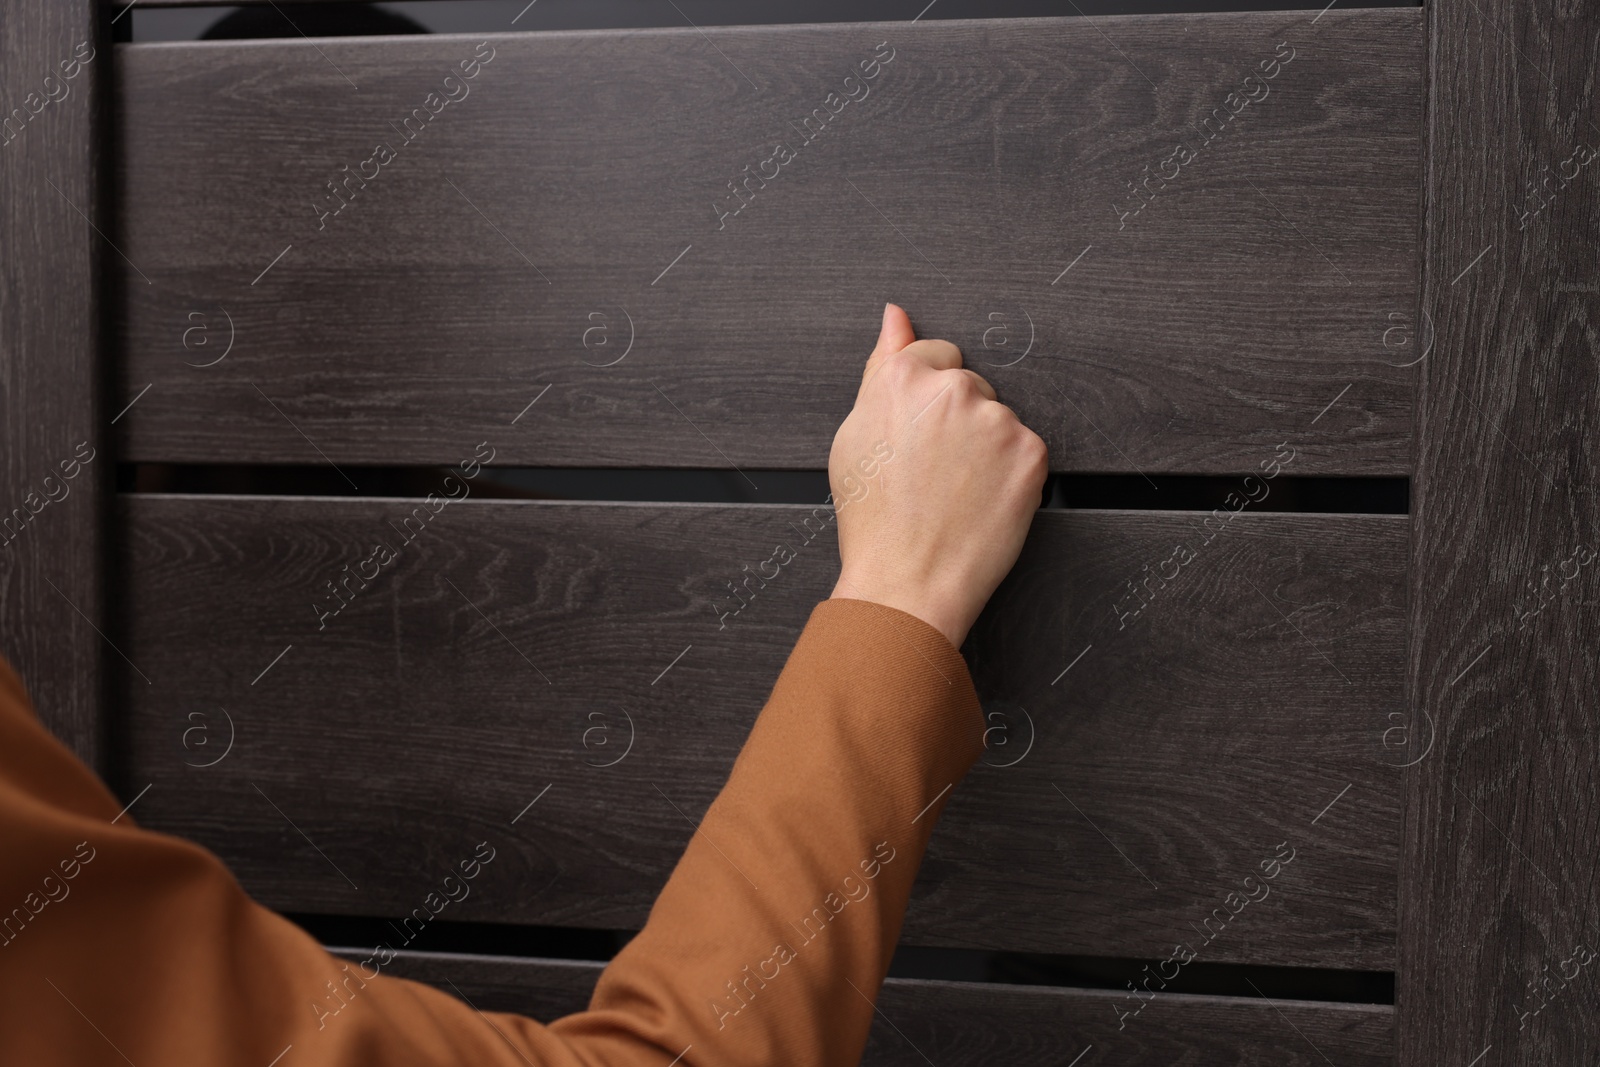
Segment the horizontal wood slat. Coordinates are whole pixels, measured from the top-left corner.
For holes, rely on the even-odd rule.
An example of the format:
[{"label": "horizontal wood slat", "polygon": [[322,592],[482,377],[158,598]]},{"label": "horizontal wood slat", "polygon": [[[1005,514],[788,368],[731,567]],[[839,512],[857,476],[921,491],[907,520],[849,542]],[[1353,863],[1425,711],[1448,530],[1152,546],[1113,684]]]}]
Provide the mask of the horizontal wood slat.
[{"label": "horizontal wood slat", "polygon": [[[1123,998],[1107,991],[890,978],[883,984],[863,1067],[955,1067],[990,1064],[1091,1067],[1116,1063],[1125,1067],[1204,1067],[1224,1063],[1240,1067],[1381,1067],[1392,1064],[1393,1009],[1387,1006],[1161,994],[1138,1017],[1119,1028],[1116,1010]],[[402,952],[385,973],[437,986],[485,1011],[513,1012],[546,1022],[584,1009],[603,965],[598,963]],[[356,961],[370,957],[370,950],[344,950],[339,953]]]},{"label": "horizontal wood slat", "polygon": [[[822,468],[888,298],[905,304],[924,335],[951,338],[1049,445],[1060,471],[1214,473],[1254,469],[1255,456],[1292,432],[1302,437],[1303,474],[1405,474],[1416,356],[1421,10],[1323,11],[591,32],[429,37],[117,46],[123,351],[117,406],[141,397],[118,424],[126,460],[422,464],[449,460],[482,437],[503,438],[497,462],[527,465]],[[749,166],[751,198],[737,215],[730,185]],[[444,78],[490,51],[470,81]],[[890,53],[869,81],[845,78]],[[353,173],[346,202],[325,184]]]},{"label": "horizontal wood slat", "polygon": [[[128,613],[116,642],[142,673],[127,684],[129,780],[155,784],[139,805],[144,824],[190,836],[220,853],[260,899],[287,912],[405,914],[445,871],[487,839],[500,857],[453,919],[636,928],[724,777],[808,614],[836,580],[837,550],[830,510],[786,505],[651,505],[465,501],[447,506],[409,545],[397,533],[417,501],[125,496],[120,564]],[[1240,514],[1207,545],[1197,513],[1047,511],[965,648],[992,723],[988,752],[951,799],[920,877],[904,932],[907,943],[1163,959],[1188,942],[1201,960],[1387,969],[1392,966],[1399,772],[1385,764],[1384,731],[1399,714],[1404,516]],[[400,554],[319,631],[325,583],[368,556],[380,538]],[[722,629],[716,605],[733,602],[725,584],[773,557],[780,542],[796,554]],[[1258,903],[1240,904],[1282,842],[1295,856]],[[1158,570],[1172,578],[1136,616],[1125,583]]]}]

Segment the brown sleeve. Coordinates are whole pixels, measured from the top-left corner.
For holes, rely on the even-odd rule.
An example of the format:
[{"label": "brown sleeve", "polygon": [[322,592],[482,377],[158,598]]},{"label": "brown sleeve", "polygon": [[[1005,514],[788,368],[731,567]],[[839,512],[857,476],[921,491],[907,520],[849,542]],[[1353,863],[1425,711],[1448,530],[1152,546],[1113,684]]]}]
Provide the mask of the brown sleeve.
[{"label": "brown sleeve", "polygon": [[188,1063],[289,1067],[408,1064],[540,1067],[739,1064],[834,1065],[858,1061],[928,835],[951,791],[982,751],[982,715],[965,663],[939,631],[902,611],[858,600],[830,600],[817,605],[730,775],[658,899],[643,930],[602,973],[589,1010],[544,1025],[516,1015],[482,1013],[435,989],[340,962],[296,927],[250,900],[215,856],[188,842],[137,828],[95,777],[39,725],[11,669],[0,669],[0,1043],[4,1060],[31,1064]]}]

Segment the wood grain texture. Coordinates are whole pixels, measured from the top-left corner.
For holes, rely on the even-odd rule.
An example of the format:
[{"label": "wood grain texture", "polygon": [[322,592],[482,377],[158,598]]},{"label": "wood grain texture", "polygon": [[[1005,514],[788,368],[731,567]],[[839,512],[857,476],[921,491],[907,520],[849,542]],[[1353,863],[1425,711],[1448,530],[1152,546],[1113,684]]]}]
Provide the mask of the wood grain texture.
[{"label": "wood grain texture", "polygon": [[1595,75],[1600,57],[1600,10],[1593,5],[1514,4],[1498,0],[1438,0],[1430,5],[1432,111],[1425,304],[1438,330],[1420,398],[1409,624],[1408,706],[1416,710],[1408,784],[1399,1002],[1401,1063],[1560,1064],[1596,1063],[1600,1049],[1594,1006],[1600,990],[1600,912],[1595,902],[1600,826],[1600,731],[1594,711],[1600,668],[1595,550],[1600,544],[1600,370],[1595,359],[1600,310],[1595,248],[1600,236],[1600,142]]},{"label": "wood grain texture", "polygon": [[[1241,1067],[1376,1067],[1393,1064],[1393,1009],[1386,1006],[1320,1003],[1169,994],[1156,996],[1145,1013],[1119,1031],[1115,1011],[1118,995],[1106,991],[890,978],[884,983],[863,1063],[866,1067],[912,1067],[930,1062],[946,1067],[1000,1063],[1057,1067],[1118,1064],[1130,1067],[1206,1067],[1224,1063]],[[603,964],[402,951],[384,973],[434,985],[486,1011],[514,1012],[546,1022],[584,1009]],[[370,950],[343,950],[340,954],[357,961],[371,956]]]},{"label": "wood grain texture", "polygon": [[[786,505],[664,505],[461,502],[446,507],[409,546],[394,531],[417,501],[137,496],[122,498],[127,651],[156,684],[129,692],[130,761],[148,793],[140,821],[212,847],[263,902],[286,911],[370,915],[405,912],[460,851],[488,839],[502,857],[458,919],[636,929],[724,777],[812,607],[834,584],[838,557],[830,510]],[[1161,958],[1188,942],[1200,960],[1392,968],[1399,782],[1382,741],[1399,709],[1405,516],[1241,514],[1208,545],[1191,513],[1048,511],[965,647],[992,724],[987,753],[950,801],[918,881],[903,936],[911,944]],[[381,537],[400,555],[320,630],[316,597]],[[1161,567],[1182,542],[1196,554],[1125,628],[1114,607],[1129,581]],[[716,604],[732,602],[725,584],[772,557],[779,542],[796,554],[722,629]],[[1278,849],[1295,851],[1265,899],[1204,925]]]},{"label": "wood grain texture", "polygon": [[[129,256],[153,285],[126,271],[120,389],[155,388],[119,426],[129,460],[414,463],[453,460],[465,442],[503,436],[500,462],[541,466],[654,466],[822,469],[888,298],[904,304],[924,335],[951,338],[1048,444],[1057,471],[1215,473],[1244,471],[1290,427],[1306,428],[1302,474],[1406,474],[1416,367],[1408,334],[1418,289],[1421,12],[1335,9],[1322,12],[1215,14],[491,35],[492,60],[406,143],[401,125],[481,39],[432,37],[118,46],[120,197]],[[801,125],[883,41],[895,57],[807,144]],[[734,217],[712,209],[747,164],[754,175],[782,141],[795,153]],[[1179,170],[1137,216],[1134,183]],[[343,202],[325,184],[361,170],[374,177]],[[1259,64],[1293,54],[1269,81],[1244,83]],[[1230,120],[1230,93],[1266,94]],[[1183,140],[1194,159],[1164,165]]]},{"label": "wood grain texture", "polygon": [[[0,191],[0,408],[6,417],[0,423],[0,653],[18,670],[44,723],[93,767],[104,770],[101,713],[102,666],[111,652],[95,629],[103,626],[102,529],[104,472],[108,464],[100,407],[98,271],[102,246],[89,220],[99,216],[98,166],[101,125],[96,110],[96,85],[111,56],[98,42],[93,0],[17,0],[0,17]],[[81,45],[95,57],[85,65],[74,56]]]}]

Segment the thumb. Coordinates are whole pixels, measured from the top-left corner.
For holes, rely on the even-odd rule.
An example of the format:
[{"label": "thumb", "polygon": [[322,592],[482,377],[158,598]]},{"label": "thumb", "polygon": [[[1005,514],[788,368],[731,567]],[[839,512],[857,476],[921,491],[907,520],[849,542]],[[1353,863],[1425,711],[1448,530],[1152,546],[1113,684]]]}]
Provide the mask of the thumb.
[{"label": "thumb", "polygon": [[900,351],[916,340],[915,332],[905,311],[893,303],[885,304],[878,340],[864,367],[861,385],[858,391],[858,400],[867,383],[881,366],[885,358]]},{"label": "thumb", "polygon": [[899,351],[916,340],[916,335],[908,316],[902,308],[892,303],[885,304],[880,332],[872,357],[892,354]]}]

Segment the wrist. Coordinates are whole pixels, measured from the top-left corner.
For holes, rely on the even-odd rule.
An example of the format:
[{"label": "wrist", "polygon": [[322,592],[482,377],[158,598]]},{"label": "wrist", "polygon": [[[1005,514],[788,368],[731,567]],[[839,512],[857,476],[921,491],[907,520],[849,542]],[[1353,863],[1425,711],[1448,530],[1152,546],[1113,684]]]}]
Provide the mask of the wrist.
[{"label": "wrist", "polygon": [[968,617],[953,597],[943,594],[931,583],[889,581],[842,570],[829,599],[855,599],[879,604],[904,612],[924,621],[945,636],[954,648],[959,649],[974,620]]}]

